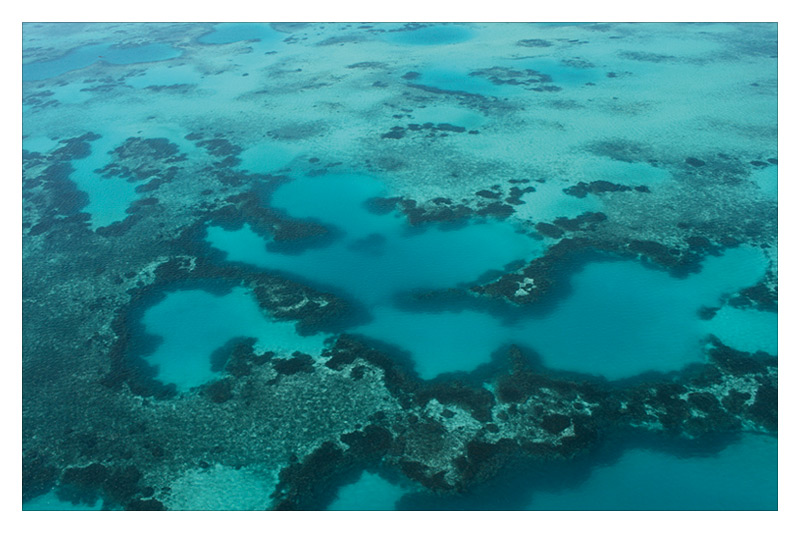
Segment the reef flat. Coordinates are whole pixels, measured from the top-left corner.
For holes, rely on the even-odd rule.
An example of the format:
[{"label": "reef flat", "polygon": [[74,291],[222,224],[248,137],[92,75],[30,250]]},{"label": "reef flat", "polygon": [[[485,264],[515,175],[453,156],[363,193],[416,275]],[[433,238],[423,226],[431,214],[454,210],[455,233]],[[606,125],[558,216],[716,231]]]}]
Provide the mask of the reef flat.
[{"label": "reef flat", "polygon": [[[393,23],[31,24],[23,25],[23,443],[23,509],[189,510],[462,509],[777,509],[778,360],[777,355],[777,26],[773,24],[397,24]],[[626,481],[647,468],[658,473],[633,490]],[[604,483],[619,484],[611,497]]]}]

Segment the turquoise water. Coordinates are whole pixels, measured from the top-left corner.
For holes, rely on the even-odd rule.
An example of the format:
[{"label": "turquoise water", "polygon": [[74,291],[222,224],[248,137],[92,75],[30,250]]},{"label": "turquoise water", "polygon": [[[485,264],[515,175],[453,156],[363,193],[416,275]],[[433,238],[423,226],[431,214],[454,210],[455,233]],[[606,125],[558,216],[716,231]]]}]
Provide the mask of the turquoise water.
[{"label": "turquoise water", "polygon": [[272,29],[268,23],[219,23],[214,26],[213,31],[200,37],[198,41],[205,44],[226,44],[241,41],[258,39],[264,44],[276,43],[287,36]]},{"label": "turquoise water", "polygon": [[582,198],[566,194],[564,190],[569,184],[553,180],[542,183],[537,182],[530,184],[535,188],[534,192],[525,193],[519,199],[526,203],[515,206],[515,215],[521,218],[533,222],[551,222],[559,217],[574,218],[586,212],[602,212],[602,202],[595,195],[589,194]]},{"label": "turquoise water", "polygon": [[770,200],[774,201],[778,200],[778,166],[770,166],[753,172],[751,177],[765,197]]},{"label": "turquoise water", "polygon": [[[409,415],[390,383],[362,367],[338,372],[316,363],[314,373],[275,383],[220,371],[219,349],[242,337],[255,337],[255,352],[273,351],[283,358],[299,350],[317,359],[332,337],[298,335],[296,322],[272,320],[245,284],[221,292],[216,283],[171,286],[163,296],[140,282],[131,292],[151,304],[130,309],[128,290],[154,265],[203,250],[195,241],[164,241],[226,203],[226,198],[249,190],[212,171],[213,157],[184,137],[190,133],[221,137],[242,148],[235,171],[288,175],[264,205],[294,218],[314,220],[331,228],[330,238],[286,243],[263,237],[249,223],[232,232],[208,222],[205,241],[225,258],[340,296],[357,310],[344,331],[392,348],[425,380],[493,378],[512,343],[547,369],[619,380],[704,362],[709,334],[736,350],[778,355],[777,313],[727,306],[730,296],[765,279],[774,236],[770,209],[778,199],[778,165],[758,163],[777,156],[777,26],[726,24],[440,24],[398,32],[404,24],[287,24],[284,34],[262,23],[123,25],[24,25],[24,57],[55,49],[65,54],[52,60],[23,64],[23,149],[48,154],[59,147],[58,140],[95,132],[89,157],[73,160],[70,178],[87,196],[93,230],[124,220],[136,199],[158,199],[160,209],[142,210],[135,231],[101,237],[54,226],[37,237],[23,232],[25,311],[23,363],[23,456],[33,459],[22,479],[38,488],[49,471],[100,463],[111,469],[132,464],[142,473],[140,489],[175,510],[255,510],[270,507],[281,470],[325,442],[344,442],[343,433],[384,424],[396,440],[384,463],[335,489],[329,511],[433,508],[718,510],[775,509],[777,505],[777,438],[743,432],[690,439],[656,430],[629,433],[597,416],[601,441],[574,458],[516,469],[450,497],[432,495],[392,466],[407,459],[428,461],[435,472],[444,459],[414,448],[426,429],[393,422]],[[414,300],[415,291],[465,289],[541,256],[559,240],[535,234],[535,224],[591,212],[608,215],[595,236],[623,244],[646,233],[670,246],[696,231],[712,240],[745,234],[751,242],[704,259],[700,271],[679,279],[639,261],[594,254],[556,264],[556,287],[536,305],[520,307],[454,292],[452,298]],[[398,212],[375,214],[365,204],[374,197],[475,199],[475,191],[495,185],[533,187],[507,220],[473,218],[456,224],[411,226]],[[114,160],[109,153],[130,137],[166,138],[186,154],[171,183],[150,192],[135,192],[153,177],[132,183],[96,172]],[[131,329],[130,355],[141,339],[152,351],[139,354],[162,383],[173,384],[181,394],[173,398],[141,397],[146,386],[93,387],[99,379],[115,385],[131,377],[108,373],[111,320],[141,316]],[[459,125],[480,135],[380,137],[393,126],[427,122]],[[103,504],[123,508],[127,501],[75,505],[58,500],[55,490],[24,503],[23,510],[99,510]],[[494,67],[541,72],[553,81],[495,84],[477,72]],[[563,192],[573,184],[598,180],[653,190],[573,196]],[[33,227],[48,196],[32,186],[23,200],[23,228]],[[222,378],[237,384],[232,400],[217,405],[196,388]],[[474,423],[484,438],[492,428],[458,413],[442,425],[458,440]],[[153,409],[180,423],[181,437],[150,447],[171,429],[154,427]],[[692,179],[683,179],[688,156],[703,158],[707,166]],[[410,88],[410,83],[487,96],[463,97]],[[267,432],[259,400],[281,407]],[[711,179],[715,161],[742,181]],[[53,414],[61,409],[85,418],[81,424]],[[30,164],[22,178],[35,182],[41,169]],[[504,436],[520,429],[495,418]],[[717,308],[712,319],[701,320],[698,309]],[[323,176],[302,176],[310,169],[333,169]],[[543,85],[557,86],[562,92],[532,92]],[[83,90],[115,80],[111,90]],[[188,90],[152,90],[180,83]],[[207,420],[220,431],[210,440]],[[252,431],[232,431],[253,420]],[[520,291],[541,281],[529,278]]]},{"label": "turquoise water", "polygon": [[[134,189],[148,181],[131,182],[118,178],[104,178],[95,171],[104,167],[112,161],[109,153],[127,138],[123,135],[109,133],[90,143],[91,153],[85,158],[72,160],[70,163],[74,169],[70,177],[81,191],[87,193],[90,202],[83,210],[91,214],[91,224],[93,228],[103,227],[126,218],[126,211],[133,201],[141,196]],[[59,145],[55,142],[40,138],[23,139],[23,148],[30,151],[51,150]]]},{"label": "turquoise water", "polygon": [[[729,339],[729,319],[726,315],[710,325],[699,319],[696,312],[702,305],[714,305],[723,294],[754,284],[763,275],[767,262],[758,249],[742,247],[728,251],[724,256],[707,258],[702,272],[683,279],[671,278],[666,272],[649,269],[636,262],[597,262],[588,264],[570,279],[572,293],[544,317],[523,318],[511,324],[491,314],[468,311],[431,314],[405,311],[384,307],[375,310],[373,322],[357,328],[357,332],[397,345],[411,353],[423,378],[432,378],[443,372],[468,371],[482,363],[488,363],[492,352],[512,342],[535,350],[548,368],[595,374],[610,379],[626,378],[648,371],[672,371],[702,360],[702,347],[707,333],[714,333]],[[759,346],[769,352],[775,346],[775,331],[767,328],[763,337],[747,337],[747,347]]]},{"label": "turquoise water", "polygon": [[130,86],[138,89],[154,86],[167,86],[179,84],[195,84],[201,81],[202,77],[201,73],[193,64],[178,65],[174,65],[167,63],[163,64],[154,65],[138,75],[126,78],[125,83]]},{"label": "turquoise water", "polygon": [[428,105],[425,107],[413,110],[413,121],[419,124],[430,122],[434,124],[446,123],[461,126],[469,130],[475,129],[484,125],[487,120],[484,116],[461,107],[451,106],[434,106]]},{"label": "turquoise water", "polygon": [[507,66],[517,69],[535,70],[541,73],[549,75],[552,79],[552,83],[559,86],[577,86],[582,85],[588,82],[594,82],[604,76],[604,72],[598,72],[598,69],[592,68],[579,68],[555,59],[544,57],[542,58],[528,59],[524,59],[508,63]]},{"label": "turquoise water", "polygon": [[513,261],[533,257],[541,248],[539,242],[517,232],[513,225],[497,222],[475,223],[456,230],[449,230],[434,226],[415,231],[408,227],[403,217],[397,214],[377,215],[368,211],[364,205],[366,199],[384,194],[384,187],[380,182],[363,176],[336,175],[313,178],[301,178],[281,187],[274,193],[272,205],[286,210],[291,216],[299,218],[313,217],[344,231],[344,236],[327,247],[308,249],[298,254],[286,254],[270,250],[263,239],[252,231],[248,225],[238,231],[230,231],[214,226],[208,228],[208,241],[215,247],[227,253],[228,260],[254,264],[264,269],[281,271],[292,277],[299,277],[312,283],[335,287],[370,307],[389,303],[394,295],[408,290],[444,288],[473,281],[490,269],[500,269]]},{"label": "turquoise water", "polygon": [[108,43],[104,44],[85,45],[70,51],[62,57],[52,60],[23,64],[23,81],[35,81],[55,77],[70,71],[81,69],[100,61],[115,64],[123,64],[146,63],[170,59],[180,56],[182,51],[162,43],[150,43],[145,45],[121,48]]},{"label": "turquoise water", "polygon": [[429,86],[448,91],[454,91],[498,97],[519,91],[518,88],[508,85],[496,85],[483,76],[470,76],[471,69],[454,67],[446,64],[434,64],[420,70],[420,76],[410,83],[415,84]]},{"label": "turquoise water", "polygon": [[[492,58],[486,63],[468,67],[449,62],[434,61],[418,69],[420,76],[410,83],[429,86],[448,91],[458,91],[496,97],[517,97],[528,89],[535,88],[541,85],[553,85],[564,88],[578,87],[588,82],[596,81],[602,76],[595,68],[578,68],[550,58],[542,58],[514,60]],[[499,67],[519,72],[530,70],[551,76],[552,81],[545,81],[531,86],[508,84],[494,84],[487,76],[471,74],[485,68]],[[521,76],[520,81],[528,76]]]},{"label": "turquoise water", "polygon": [[91,142],[91,154],[86,158],[73,161],[72,165],[76,169],[70,177],[80,189],[89,195],[89,203],[83,210],[91,214],[91,223],[93,228],[103,227],[125,219],[127,215],[126,211],[133,201],[141,196],[135,189],[148,181],[132,182],[116,177],[104,178],[95,171],[104,167],[112,161],[109,152],[125,140],[120,136],[107,134],[98,139]]},{"label": "turquoise water", "polygon": [[614,464],[596,468],[585,482],[576,487],[554,493],[542,491],[533,496],[528,510],[771,510],[777,510],[778,496],[778,451],[776,438],[762,435],[745,435],[740,441],[731,445],[715,455],[683,458],[652,450],[638,449],[628,451]]},{"label": "turquoise water", "polygon": [[[647,511],[691,511],[776,510],[778,503],[778,443],[774,436],[744,433],[730,442],[712,444],[690,443],[658,443],[636,436],[626,437],[626,442],[615,442],[588,457],[575,459],[571,462],[547,463],[515,469],[471,493],[446,498],[409,491],[394,503],[400,510],[519,510],[564,511],[618,510]],[[387,496],[394,499],[394,488],[386,488]]]},{"label": "turquoise water", "polygon": [[[70,177],[81,191],[87,193],[90,202],[83,210],[91,215],[91,225],[93,229],[106,226],[123,220],[129,215],[126,211],[134,201],[143,197],[136,189],[149,182],[150,178],[132,182],[116,176],[108,178],[97,172],[113,161],[111,152],[131,137],[154,138],[166,138],[171,142],[178,145],[181,151],[191,154],[197,153],[197,148],[182,137],[186,134],[173,125],[162,125],[157,123],[135,124],[97,121],[93,125],[93,132],[99,134],[100,138],[90,142],[91,153],[86,157],[69,161],[74,170]],[[23,148],[32,151],[53,149],[58,146],[54,141],[39,137],[23,139]]]},{"label": "turquoise water", "polygon": [[174,383],[181,392],[223,376],[222,372],[212,371],[211,355],[214,351],[236,337],[255,337],[257,351],[269,350],[289,354],[297,350],[313,355],[318,355],[322,349],[324,337],[319,335],[303,337],[297,334],[292,322],[273,321],[261,311],[253,295],[243,287],[237,287],[226,295],[218,296],[202,290],[186,290],[169,293],[166,298],[146,311],[141,321],[147,333],[160,336],[162,341],[151,355],[147,356],[147,362],[158,368],[157,379],[165,383]]},{"label": "turquoise water", "polygon": [[745,433],[742,438],[718,451],[687,453],[677,450],[632,447],[613,457],[604,459],[597,465],[583,465],[582,470],[518,472],[514,478],[503,482],[501,487],[490,486],[480,489],[478,494],[439,500],[428,495],[421,500],[414,497],[415,490],[398,486],[375,474],[364,472],[358,481],[340,488],[337,498],[327,510],[385,510],[472,509],[573,511],[584,510],[708,510],[777,510],[778,462],[776,437]]},{"label": "turquoise water", "polygon": [[706,325],[707,330],[715,335],[725,344],[740,351],[753,352],[761,350],[776,356],[778,352],[778,313],[751,309],[743,310],[724,305]]},{"label": "turquoise water", "polygon": [[660,185],[671,179],[671,175],[668,170],[652,166],[646,163],[617,161],[603,158],[591,158],[582,164],[576,165],[582,174],[581,179],[587,182],[603,180],[632,187],[642,185],[650,187]]},{"label": "turquoise water", "polygon": [[446,24],[440,25],[434,25],[411,31],[394,32],[385,34],[387,40],[394,43],[406,45],[420,45],[424,46],[439,45],[446,45],[464,42],[474,38],[475,32],[469,28],[462,26]]},{"label": "turquoise water", "polygon": [[23,511],[97,511],[101,510],[103,504],[102,500],[98,500],[94,505],[89,505],[81,503],[75,504],[68,501],[61,501],[53,490],[47,493],[32,499],[27,502],[23,503],[22,507]]},{"label": "turquoise water", "polygon": [[396,502],[408,491],[388,481],[379,475],[365,471],[355,483],[343,486],[339,489],[336,500],[329,505],[327,511],[371,511],[394,510]]},{"label": "turquoise water", "polygon": [[264,173],[275,172],[288,166],[299,154],[299,149],[285,143],[266,141],[248,147],[239,154],[241,162],[237,167],[255,173]]},{"label": "turquoise water", "polygon": [[[681,280],[633,261],[591,262],[570,278],[571,293],[546,316],[527,317],[520,315],[512,323],[490,313],[468,310],[434,313],[405,310],[395,307],[393,297],[414,289],[444,289],[474,280],[484,272],[542,252],[541,243],[516,232],[510,223],[490,222],[446,230],[433,226],[413,233],[399,214],[376,215],[364,208],[363,201],[386,192],[380,183],[365,176],[342,175],[317,178],[299,178],[275,190],[271,204],[298,218],[314,217],[343,231],[343,237],[328,246],[291,254],[270,250],[266,242],[247,225],[233,232],[214,226],[208,227],[207,240],[216,248],[227,253],[227,259],[282,272],[325,287],[333,287],[366,305],[373,319],[352,331],[393,344],[410,353],[421,376],[427,380],[446,372],[469,371],[490,360],[491,353],[511,342],[534,349],[549,368],[594,374],[617,380],[649,371],[672,371],[702,360],[702,346],[708,333],[718,333],[726,339],[740,317],[726,313],[710,324],[700,320],[696,312],[703,306],[715,306],[724,295],[759,282],[769,262],[759,248],[744,246],[705,260],[702,271]],[[764,336],[747,338],[773,354],[773,332],[767,324]],[[597,200],[574,199],[582,205]]]},{"label": "turquoise water", "polygon": [[550,314],[540,319],[520,322],[525,336],[520,342],[535,349],[548,367],[602,375],[611,379],[629,377],[648,370],[667,371],[680,369],[687,364],[701,361],[701,348],[704,335],[703,322],[697,318],[697,310],[704,305],[713,305],[725,294],[754,284],[760,280],[767,266],[767,260],[758,248],[741,247],[727,251],[722,257],[709,257],[703,262],[703,271],[683,279],[676,279],[661,271],[648,269],[635,262],[591,263],[571,278],[572,294]]}]

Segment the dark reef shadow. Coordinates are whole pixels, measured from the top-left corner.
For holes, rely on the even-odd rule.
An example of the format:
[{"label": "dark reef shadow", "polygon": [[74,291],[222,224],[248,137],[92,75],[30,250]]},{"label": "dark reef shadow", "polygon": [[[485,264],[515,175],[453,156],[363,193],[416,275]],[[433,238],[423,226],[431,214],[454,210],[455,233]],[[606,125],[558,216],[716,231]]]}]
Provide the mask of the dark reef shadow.
[{"label": "dark reef shadow", "polygon": [[468,494],[443,496],[424,491],[407,494],[400,499],[396,506],[398,510],[526,510],[538,493],[550,493],[576,489],[588,480],[596,468],[616,464],[626,452],[638,449],[660,452],[681,458],[713,456],[741,439],[741,434],[726,433],[693,440],[650,434],[643,430],[630,429],[607,436],[598,446],[570,459],[538,460],[521,458],[505,467],[495,478],[474,487]]}]

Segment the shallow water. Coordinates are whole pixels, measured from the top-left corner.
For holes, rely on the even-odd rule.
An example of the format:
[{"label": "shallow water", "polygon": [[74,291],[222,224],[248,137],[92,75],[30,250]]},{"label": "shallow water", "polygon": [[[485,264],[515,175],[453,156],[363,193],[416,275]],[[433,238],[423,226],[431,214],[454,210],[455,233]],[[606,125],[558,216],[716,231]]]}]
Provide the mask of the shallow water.
[{"label": "shallow water", "polygon": [[275,172],[287,167],[298,155],[299,149],[285,143],[265,141],[245,149],[239,156],[241,162],[238,166],[242,169],[255,173],[264,173]]},{"label": "shallow water", "polygon": [[429,122],[435,124],[446,123],[463,127],[469,130],[478,128],[486,123],[487,119],[479,114],[462,108],[446,106],[426,106],[426,107],[415,110],[413,114],[413,120],[415,123],[422,124]]},{"label": "shallow water", "polygon": [[258,39],[263,43],[274,43],[286,37],[271,28],[269,24],[263,23],[219,23],[214,26],[213,31],[204,35],[197,40],[205,44],[226,44],[241,41]]},{"label": "shallow water", "polygon": [[641,162],[626,162],[597,158],[593,158],[580,165],[580,169],[583,174],[583,181],[589,182],[599,180],[603,180],[632,187],[643,185],[650,187],[657,186],[671,179],[669,171]]},{"label": "shallow water", "polygon": [[753,180],[766,198],[773,201],[777,201],[778,197],[778,166],[770,166],[759,170],[754,171],[752,175]]},{"label": "shallow water", "polygon": [[129,64],[162,61],[180,56],[182,51],[162,43],[151,43],[140,46],[126,47],[116,47],[112,44],[99,44],[83,46],[70,51],[62,57],[51,60],[23,64],[23,81],[35,81],[55,77],[70,71],[81,69],[101,61],[116,64]]},{"label": "shallow water", "polygon": [[270,494],[274,488],[275,480],[269,475],[247,468],[236,468],[217,464],[205,469],[191,470],[173,482],[169,502],[171,509],[189,511],[253,511],[266,509],[270,503]]},{"label": "shallow water", "polygon": [[402,31],[385,34],[388,41],[395,43],[406,45],[418,45],[425,46],[446,45],[464,42],[469,40],[474,37],[474,32],[467,27],[458,25],[448,24],[437,24],[410,31]]},{"label": "shallow water", "polygon": [[602,202],[594,195],[587,195],[582,198],[566,194],[564,190],[569,184],[556,181],[547,181],[543,183],[535,182],[528,184],[534,187],[536,191],[523,194],[520,199],[524,204],[515,207],[515,216],[533,222],[551,222],[559,217],[574,218],[586,212],[602,212]]},{"label": "shallow water", "polygon": [[589,82],[597,81],[602,75],[595,67],[584,67],[584,68],[573,66],[567,63],[546,57],[527,59],[521,59],[508,64],[511,68],[532,70],[546,74],[552,78],[552,83],[559,86],[579,86]]},{"label": "shallow water", "polygon": [[498,85],[493,83],[485,77],[477,76],[471,76],[472,69],[453,65],[449,63],[427,65],[419,70],[420,76],[409,83],[433,87],[440,90],[498,97],[514,92],[519,89],[506,85]]}]

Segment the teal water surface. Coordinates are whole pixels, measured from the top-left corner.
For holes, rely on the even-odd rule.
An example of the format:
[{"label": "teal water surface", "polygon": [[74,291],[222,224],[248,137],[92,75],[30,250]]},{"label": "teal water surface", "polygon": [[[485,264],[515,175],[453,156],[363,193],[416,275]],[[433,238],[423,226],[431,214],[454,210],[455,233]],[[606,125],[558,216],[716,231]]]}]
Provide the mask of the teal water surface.
[{"label": "teal water surface", "polygon": [[413,30],[408,30],[396,32],[392,32],[385,34],[390,42],[406,45],[418,45],[422,46],[443,45],[453,44],[468,41],[474,37],[475,32],[467,27],[449,24],[437,24]]},{"label": "teal water surface", "polygon": [[395,510],[396,503],[406,493],[405,489],[388,481],[379,475],[365,471],[356,482],[344,486],[339,489],[336,500],[328,506],[327,511],[376,511]]},{"label": "teal water surface", "polygon": [[527,510],[684,510],[688,511],[777,510],[778,498],[778,455],[777,438],[765,435],[745,434],[742,439],[716,454],[691,457],[679,457],[658,451],[639,449],[629,450],[614,464],[597,467],[585,482],[576,487],[556,492],[538,492],[533,497]]},{"label": "teal water surface", "polygon": [[286,36],[272,29],[268,23],[219,23],[214,26],[213,31],[204,35],[197,40],[205,44],[226,44],[239,41],[252,40],[259,40],[263,43],[274,43],[286,37]]},{"label": "teal water surface", "polygon": [[[468,371],[482,363],[489,363],[489,354],[510,342],[535,350],[548,368],[586,373],[613,379],[620,379],[651,371],[669,372],[703,360],[702,350],[707,334],[729,329],[725,317],[711,325],[699,319],[697,312],[703,305],[713,305],[724,294],[756,283],[763,275],[767,261],[757,248],[743,247],[728,251],[724,256],[707,258],[701,273],[682,279],[674,278],[664,271],[649,269],[636,261],[591,262],[571,278],[572,292],[547,315],[520,319],[512,324],[491,314],[472,311],[429,313],[412,312],[386,307],[375,310],[375,319],[355,331],[399,346],[413,354],[418,370],[424,378],[431,378],[445,372]],[[755,344],[770,352],[776,332],[768,330],[761,343],[750,337],[750,347]]]},{"label": "teal water surface", "polygon": [[540,58],[524,59],[508,63],[507,66],[517,69],[523,69],[536,71],[547,75],[552,78],[552,83],[561,86],[579,86],[589,82],[595,82],[604,75],[593,66],[575,66],[567,62],[545,57]]},{"label": "teal water surface", "polygon": [[[211,225],[206,236],[212,246],[227,253],[227,259],[252,264],[336,289],[367,306],[372,320],[351,331],[392,344],[411,354],[416,370],[426,380],[448,372],[469,371],[490,360],[490,354],[511,342],[535,350],[546,367],[620,379],[651,371],[669,372],[703,360],[703,347],[710,332],[727,336],[730,321],[740,318],[726,315],[709,324],[697,315],[699,308],[718,304],[722,297],[759,282],[769,262],[760,249],[745,245],[705,259],[701,272],[681,279],[634,261],[606,261],[589,263],[570,278],[571,291],[548,315],[527,317],[521,312],[513,322],[485,311],[469,310],[433,312],[397,308],[394,297],[410,290],[451,288],[473,280],[491,268],[499,269],[516,260],[529,260],[542,252],[541,242],[516,232],[511,222],[489,222],[445,230],[435,226],[412,232],[400,214],[375,215],[365,208],[364,200],[385,192],[381,184],[365,176],[342,175],[298,179],[276,189],[271,204],[298,218],[313,217],[338,228],[344,235],[331,245],[291,254],[270,250],[266,241],[247,226],[231,232]],[[762,342],[749,338],[764,350],[774,353],[771,333],[767,324]]]},{"label": "teal water surface", "polygon": [[47,493],[36,497],[22,504],[23,511],[97,511],[101,510],[103,503],[101,499],[97,501],[92,505],[88,505],[84,503],[73,504],[72,502],[59,499],[55,491],[51,491]]},{"label": "teal water surface", "polygon": [[[732,415],[737,397],[727,387],[748,392],[740,429],[721,429],[713,417],[682,435],[633,417],[631,425],[596,408],[591,414],[599,438],[583,440],[574,414],[563,443],[579,441],[577,455],[551,461],[548,451],[515,457],[510,467],[472,484],[462,461],[480,463],[481,441],[550,439],[538,406],[505,403],[497,394],[498,377],[509,370],[509,346],[517,345],[537,372],[583,394],[582,381],[597,382],[598,395],[650,381],[683,383],[688,374],[665,375],[706,361],[711,335],[733,349],[778,356],[778,314],[773,311],[738,307],[738,292],[774,278],[777,199],[777,27],[773,24],[599,24],[283,24],[225,22],[175,26],[26,24],[23,56],[53,59],[23,63],[23,149],[43,155],[24,159],[23,246],[25,272],[23,494],[40,494],[22,504],[23,510],[97,510],[155,499],[171,510],[259,510],[278,505],[330,502],[326,510],[776,510],[778,461],[770,377],[710,376],[708,389]],[[587,250],[555,261],[547,294],[528,306],[469,291],[540,258],[561,239],[582,238],[620,246],[642,238],[681,248],[691,235],[740,244],[703,258],[697,271],[678,277],[644,259]],[[260,271],[342,298],[353,314],[313,335],[300,335],[296,321],[276,319],[259,304],[250,282]],[[471,203],[483,187],[506,191],[525,188],[508,219],[474,216],[457,222],[411,225],[400,209],[382,213],[370,199],[401,195],[421,202],[438,196]],[[85,196],[90,230],[122,222],[139,199],[154,203],[116,231],[84,231],[76,217],[53,216],[46,172],[63,140],[95,132],[87,157],[66,161],[74,169],[68,177]],[[352,334],[414,371],[401,381],[359,362],[333,370],[320,355],[341,334]],[[280,365],[265,364],[244,377],[224,370],[226,351],[245,338],[255,338],[254,351],[285,359],[300,351],[314,358],[314,373],[271,379]],[[324,238],[276,242],[267,227],[234,204],[237,194],[263,192],[263,207],[287,218],[313,221],[331,231]],[[495,394],[492,420],[476,420],[453,398],[425,405],[424,395],[458,382]],[[137,192],[173,163],[141,152],[121,161],[112,152],[131,137],[166,140],[179,146],[169,182]],[[608,216],[596,229],[550,237],[537,233],[536,224],[587,213]],[[457,464],[443,479],[469,485],[462,493],[445,495],[422,487],[411,473],[419,465],[431,475]],[[390,452],[361,460],[357,434],[374,426],[392,433]],[[100,495],[91,506],[62,501],[70,479],[102,471],[103,479],[82,480]],[[384,135],[391,127],[430,123],[465,127],[464,133]],[[599,180],[647,190],[568,195],[569,186]],[[100,172],[113,162],[153,172],[135,182]],[[242,151],[227,161],[195,140],[227,141]],[[236,386],[221,404],[202,387],[222,378]],[[521,297],[546,281],[531,276],[509,290]],[[153,378],[178,390],[174,397],[136,373],[150,364]],[[502,411],[532,407],[531,427]],[[238,227],[212,220],[233,213],[250,221]],[[553,387],[553,397],[566,412],[574,398]],[[143,358],[117,369],[117,354]],[[287,178],[268,192],[265,186],[278,174]],[[275,296],[296,296],[277,282]],[[183,280],[175,264],[193,265]],[[223,271],[224,280],[202,278]]]},{"label": "teal water surface", "polygon": [[472,223],[457,229],[444,229],[434,225],[416,230],[408,226],[403,217],[395,213],[379,215],[370,212],[363,204],[368,198],[383,195],[384,187],[380,182],[364,176],[338,175],[315,178],[301,178],[281,187],[273,195],[272,206],[284,209],[291,215],[298,218],[313,217],[344,232],[344,236],[326,247],[308,249],[299,254],[287,254],[269,250],[264,240],[247,226],[237,231],[228,231],[216,226],[209,227],[207,238],[213,246],[227,253],[228,260],[245,262],[325,286],[336,287],[369,307],[390,303],[393,296],[404,291],[448,287],[473,281],[490,269],[501,268],[516,260],[532,258],[541,248],[540,242],[518,231],[513,225],[499,222]]},{"label": "teal water surface", "polygon": [[23,64],[23,81],[35,81],[55,77],[70,71],[81,69],[100,61],[115,64],[123,64],[146,63],[166,60],[180,56],[182,51],[163,43],[149,43],[141,46],[120,47],[113,44],[96,44],[82,46],[72,50],[63,56],[49,61],[42,61]]},{"label": "teal water surface", "polygon": [[242,287],[237,287],[224,295],[215,295],[203,290],[185,290],[168,293],[165,299],[145,311],[141,322],[147,333],[159,336],[162,340],[154,352],[147,356],[147,362],[157,368],[157,379],[165,383],[174,383],[180,392],[223,376],[222,371],[212,369],[212,353],[236,337],[253,337],[258,339],[257,348],[288,354],[297,350],[317,356],[323,347],[324,336],[301,336],[297,334],[292,322],[273,321],[262,312],[252,294]]}]

